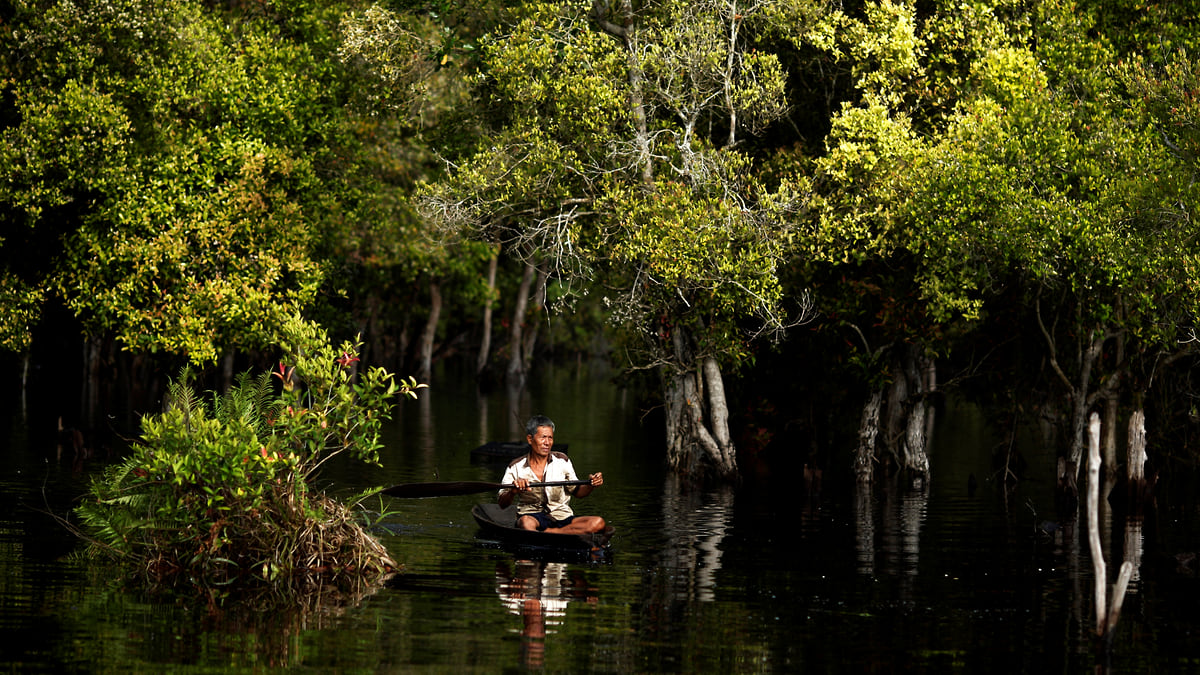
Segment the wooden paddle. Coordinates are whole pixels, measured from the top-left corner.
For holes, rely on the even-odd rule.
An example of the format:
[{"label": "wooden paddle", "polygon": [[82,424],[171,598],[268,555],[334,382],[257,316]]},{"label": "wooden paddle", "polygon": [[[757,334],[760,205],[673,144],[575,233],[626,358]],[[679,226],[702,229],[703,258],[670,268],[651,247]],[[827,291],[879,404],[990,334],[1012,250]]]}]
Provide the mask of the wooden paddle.
[{"label": "wooden paddle", "polygon": [[[435,482],[399,484],[379,490],[380,494],[402,498],[420,498],[472,494],[496,490],[515,488],[513,484],[478,481],[460,481],[456,482]],[[576,486],[589,485],[591,480],[532,482],[527,485],[531,488],[565,486]]]}]

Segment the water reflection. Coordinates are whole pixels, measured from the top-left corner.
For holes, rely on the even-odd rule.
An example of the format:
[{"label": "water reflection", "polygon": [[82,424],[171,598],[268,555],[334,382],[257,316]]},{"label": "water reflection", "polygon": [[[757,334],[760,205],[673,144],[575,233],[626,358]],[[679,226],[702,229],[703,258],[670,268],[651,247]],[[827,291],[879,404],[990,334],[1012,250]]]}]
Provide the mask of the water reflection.
[{"label": "water reflection", "polygon": [[721,568],[722,542],[728,530],[733,511],[734,493],[728,486],[702,493],[688,486],[677,476],[671,475],[665,478],[663,502],[663,530],[667,538],[663,551],[663,567],[676,572],[678,576],[667,590],[671,597],[666,600],[697,600],[708,603],[715,599],[716,575]]},{"label": "water reflection", "polygon": [[525,388],[514,383],[506,385],[506,422],[508,430],[507,439],[523,440],[525,436],[524,429],[524,421],[529,415],[522,412],[529,407],[529,398]]},{"label": "water reflection", "polygon": [[599,601],[596,589],[589,583],[580,570],[568,570],[566,563],[521,559],[516,559],[511,568],[500,562],[496,570],[496,589],[501,601],[509,612],[521,617],[521,666],[532,669],[545,666],[545,641],[548,635],[557,633],[564,620],[567,606],[572,600],[581,600],[593,606]]},{"label": "water reflection", "polygon": [[[311,671],[480,672],[539,668],[557,672],[911,672],[1092,671],[1096,657],[1091,563],[1082,522],[1054,511],[1052,466],[1029,472],[1040,477],[1006,489],[987,478],[994,439],[981,436],[982,415],[940,415],[939,424],[966,426],[941,453],[929,495],[884,484],[854,494],[833,472],[824,496],[799,513],[800,529],[780,535],[780,522],[796,515],[796,494],[697,490],[661,475],[657,435],[640,430],[639,414],[597,379],[577,381],[565,376],[510,399],[502,388],[480,399],[471,380],[458,389],[448,376],[401,408],[384,449],[384,468],[331,463],[326,482],[353,487],[433,480],[496,480],[504,468],[473,464],[470,449],[487,441],[521,439],[520,421],[534,411],[554,416],[579,463],[605,471],[607,486],[587,503],[618,525],[616,563],[604,565],[537,561],[479,545],[468,509],[491,495],[389,501],[379,506],[398,526],[381,536],[407,570],[381,592],[291,610],[256,601],[242,609],[206,601],[170,599],[113,589],[86,568],[60,559],[78,544],[40,512],[66,513],[85,486],[64,458],[55,463],[57,408],[37,425],[0,421],[0,446],[7,447],[8,470],[0,473],[1,624],[16,646],[0,648],[0,671],[78,672],[259,671],[275,666]],[[1140,520],[1106,515],[1109,559],[1137,564],[1109,661],[1114,672],[1185,671],[1196,650],[1200,508],[1192,507],[1198,481],[1175,476],[1176,498]],[[973,493],[967,490],[969,472],[984,478]]]},{"label": "water reflection", "polygon": [[853,510],[855,527],[856,560],[858,573],[867,576],[875,576],[875,523],[871,484],[866,482],[857,482],[853,502]]},{"label": "water reflection", "polygon": [[853,501],[857,568],[860,574],[872,576],[877,572],[877,554],[883,554],[883,573],[914,578],[917,574],[920,560],[921,534],[925,522],[929,499],[929,488],[926,482],[913,486],[901,486],[894,480],[883,492],[877,528],[875,510],[876,498],[869,484],[857,484]]}]

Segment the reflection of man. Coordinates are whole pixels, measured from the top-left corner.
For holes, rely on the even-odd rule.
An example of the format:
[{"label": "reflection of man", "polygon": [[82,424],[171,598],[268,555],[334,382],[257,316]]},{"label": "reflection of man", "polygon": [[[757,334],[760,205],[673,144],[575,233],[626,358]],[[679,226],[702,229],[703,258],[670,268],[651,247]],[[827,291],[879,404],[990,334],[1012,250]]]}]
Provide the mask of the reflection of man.
[{"label": "reflection of man", "polygon": [[536,415],[526,423],[526,439],[530,446],[530,452],[512,462],[507,468],[502,482],[516,487],[500,490],[498,504],[505,509],[519,496],[517,526],[529,530],[542,530],[553,529],[556,533],[585,534],[603,531],[605,527],[605,520],[598,516],[575,516],[569,504],[571,496],[586,497],[598,486],[603,484],[603,476],[599,472],[589,475],[590,483],[569,488],[564,486],[531,488],[529,483],[577,480],[572,463],[565,454],[552,451],[555,425],[548,417]]},{"label": "reflection of man", "polygon": [[517,560],[511,573],[501,565],[497,569],[497,591],[502,602],[510,612],[522,617],[522,664],[528,668],[540,668],[544,666],[545,635],[555,633],[557,626],[561,625],[570,598],[585,598],[589,602],[595,601],[594,589],[589,588],[583,577],[567,578],[567,565],[562,563]]}]

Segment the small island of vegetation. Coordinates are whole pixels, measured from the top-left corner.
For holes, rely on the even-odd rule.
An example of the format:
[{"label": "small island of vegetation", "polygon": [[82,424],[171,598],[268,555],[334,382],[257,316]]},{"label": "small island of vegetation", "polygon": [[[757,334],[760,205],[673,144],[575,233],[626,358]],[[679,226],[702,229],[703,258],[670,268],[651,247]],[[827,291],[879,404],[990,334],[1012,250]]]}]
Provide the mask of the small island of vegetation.
[{"label": "small island of vegetation", "polygon": [[356,519],[352,506],[312,488],[316,470],[333,456],[346,453],[365,462],[378,463],[381,423],[390,418],[395,395],[416,396],[416,381],[398,381],[383,368],[358,369],[357,345],[347,342],[335,349],[321,329],[295,315],[285,325],[282,349],[285,357],[276,370],[256,376],[245,372],[228,392],[207,399],[195,390],[189,368],[170,385],[163,412],[144,417],[141,438],[129,456],[92,481],[89,496],[76,509],[90,538],[89,554],[130,563],[144,577],[159,583],[181,576],[201,585],[225,585],[237,582],[266,582],[276,588],[302,590],[318,581],[352,586],[382,580],[398,569],[386,550]]}]

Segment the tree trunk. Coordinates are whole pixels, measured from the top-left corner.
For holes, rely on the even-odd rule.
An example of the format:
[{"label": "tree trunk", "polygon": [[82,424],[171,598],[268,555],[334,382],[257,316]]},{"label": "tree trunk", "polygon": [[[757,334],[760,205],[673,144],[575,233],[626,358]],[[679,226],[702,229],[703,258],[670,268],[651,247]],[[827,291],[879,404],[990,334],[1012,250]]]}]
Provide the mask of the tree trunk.
[{"label": "tree trunk", "polygon": [[102,338],[98,337],[86,337],[83,345],[85,370],[81,408],[81,415],[82,425],[88,429],[94,428],[95,416],[99,403],[99,396]]},{"label": "tree trunk", "polygon": [[1106,479],[1111,479],[1115,477],[1117,464],[1117,447],[1116,433],[1118,413],[1118,397],[1114,391],[1104,398],[1104,406],[1101,433],[1101,444],[1102,466]]},{"label": "tree trunk", "polygon": [[859,484],[868,484],[872,482],[875,459],[876,440],[879,432],[879,424],[883,393],[883,389],[876,389],[870,395],[863,409],[858,434],[858,445],[855,452],[853,468],[856,479]]},{"label": "tree trunk", "polygon": [[412,319],[412,315],[411,311],[405,311],[403,317],[397,339],[397,361],[401,367],[406,368],[410,365],[409,357],[410,337],[410,326]]},{"label": "tree trunk", "polygon": [[668,465],[675,474],[691,475],[697,472],[697,459],[688,433],[690,429],[690,422],[686,412],[691,400],[695,398],[695,384],[691,380],[692,374],[686,371],[679,373],[671,372],[669,368],[663,366],[662,385],[664,395],[666,444]]},{"label": "tree trunk", "polygon": [[481,374],[487,366],[490,350],[494,296],[498,263],[499,247],[497,246],[492,255],[489,264],[487,281],[488,287],[487,295],[484,306],[482,333],[479,351],[476,366],[476,375]]},{"label": "tree trunk", "polygon": [[931,382],[935,382],[936,370],[934,361],[926,356],[922,345],[918,343],[895,350],[896,356],[892,364],[892,382],[889,388],[886,406],[885,446],[894,457],[901,469],[907,471],[913,479],[924,480],[929,477],[929,464],[927,449],[931,419],[931,409],[928,403]]},{"label": "tree trunk", "polygon": [[1149,495],[1150,487],[1145,474],[1145,463],[1147,459],[1146,446],[1145,414],[1143,409],[1139,408],[1132,412],[1129,423],[1129,433],[1126,462],[1127,479],[1131,504],[1140,514],[1140,509]]},{"label": "tree trunk", "polygon": [[636,131],[635,135],[642,171],[642,182],[646,185],[653,185],[653,160],[644,103],[643,85],[644,79],[643,74],[634,44],[633,36],[635,20],[632,4],[629,0],[623,0],[622,9],[625,19],[625,39],[630,87],[630,105]]},{"label": "tree trunk", "polygon": [[[935,394],[938,390],[937,364],[936,359],[924,355],[922,358],[923,362],[923,372],[926,395],[927,398]],[[933,437],[934,431],[936,412],[936,408],[929,404],[926,408],[925,433],[925,437],[927,441]]]},{"label": "tree trunk", "polygon": [[635,131],[635,141],[638,153],[637,163],[641,166],[641,176],[643,184],[648,185],[653,184],[653,160],[644,101],[644,76],[638,56],[639,52],[635,41],[636,25],[636,16],[631,0],[619,0],[620,25],[607,21],[608,3],[594,0],[591,12],[592,18],[597,21],[603,31],[620,40],[625,51],[629,84],[629,103]]},{"label": "tree trunk", "polygon": [[715,358],[710,356],[703,358],[702,371],[708,393],[710,420],[718,454],[715,458],[722,474],[728,476],[736,476],[737,472],[736,452],[731,437],[728,421],[728,406],[723,383],[723,379],[719,365]]},{"label": "tree trunk", "polygon": [[30,352],[27,350],[21,354],[21,384],[20,415],[22,420],[25,420],[27,416],[27,395],[28,377],[31,357]]},{"label": "tree trunk", "polygon": [[429,284],[430,298],[429,314],[421,337],[420,350],[420,360],[417,377],[421,382],[426,383],[431,382],[433,349],[442,306],[442,299],[439,282],[432,278]]},{"label": "tree trunk", "polygon": [[529,323],[529,330],[525,332],[522,349],[524,362],[527,369],[532,362],[538,336],[545,311],[546,286],[548,277],[548,260],[543,260],[537,267],[537,273],[532,306],[533,318]]},{"label": "tree trunk", "polygon": [[736,131],[738,126],[737,105],[734,96],[733,80],[736,63],[738,32],[741,22],[737,14],[736,4],[731,2],[730,11],[735,15],[730,17],[729,32],[729,43],[727,47],[727,52],[724,76],[724,91],[725,107],[729,115],[729,128],[725,147],[730,148],[735,147],[737,142]]},{"label": "tree trunk", "polygon": [[[909,397],[909,382],[906,376],[903,362],[904,356],[893,355],[891,367],[892,375],[886,402],[884,430],[884,446],[891,455],[899,462],[903,451],[902,440],[907,427],[904,414],[906,403]],[[898,350],[899,354],[904,350]]]},{"label": "tree trunk", "polygon": [[[1080,372],[1078,381],[1072,388],[1069,379],[1063,378],[1069,387],[1072,406],[1072,433],[1069,460],[1070,464],[1076,467],[1082,467],[1082,460],[1087,441],[1088,416],[1091,403],[1088,394],[1090,388],[1092,371],[1102,351],[1103,346],[1108,336],[1102,335],[1093,338],[1080,356]],[[1058,364],[1054,359],[1055,368]]]},{"label": "tree trunk", "polygon": [[932,360],[926,355],[920,344],[911,346],[905,356],[905,376],[910,381],[909,392],[911,403],[908,407],[907,421],[903,445],[902,466],[915,478],[923,481],[929,479],[929,463],[927,451],[927,441],[928,389],[925,376],[931,369]]},{"label": "tree trunk", "polygon": [[[672,370],[664,368],[663,383],[666,412],[668,465],[677,473],[694,475],[710,469],[721,479],[732,481],[737,479],[736,450],[729,439],[727,406],[725,401],[723,383],[715,361],[710,365],[703,359],[700,367]],[[686,331],[679,326],[672,334],[676,363],[689,364],[694,362]]]},{"label": "tree trunk", "polygon": [[523,326],[528,305],[530,288],[533,282],[535,267],[531,262],[527,262],[518,291],[510,328],[510,358],[507,373],[507,380],[510,385],[519,386],[523,384],[526,371],[526,365],[523,360]]},{"label": "tree trunk", "polygon": [[1145,480],[1144,467],[1146,457],[1145,447],[1146,443],[1145,415],[1143,410],[1139,409],[1132,413],[1129,424],[1129,438],[1127,460],[1128,477],[1131,482]]},{"label": "tree trunk", "polygon": [[[1059,480],[1060,488],[1064,488],[1073,494],[1078,494],[1077,485],[1078,471],[1083,469],[1082,461],[1087,440],[1088,413],[1095,400],[1089,393],[1092,372],[1107,340],[1120,334],[1110,334],[1095,328],[1088,337],[1089,341],[1079,354],[1079,372],[1077,381],[1072,381],[1059,364],[1056,340],[1045,324],[1041,312],[1039,299],[1037,303],[1036,317],[1039,328],[1046,342],[1049,365],[1065,388],[1072,407],[1071,418],[1071,434],[1069,443],[1067,467],[1074,468],[1074,473]],[[1108,385],[1108,390],[1096,395],[1107,395],[1113,393],[1117,384],[1115,376]],[[1123,346],[1118,343],[1118,356],[1123,352]]]},{"label": "tree trunk", "polygon": [[1086,504],[1088,519],[1088,539],[1093,565],[1094,577],[1095,629],[1097,635],[1103,635],[1105,625],[1107,597],[1106,589],[1107,585],[1106,564],[1103,554],[1100,537],[1099,500],[1099,484],[1100,454],[1099,450],[1100,420],[1098,414],[1092,413],[1089,428],[1089,451],[1087,469],[1087,489]]},{"label": "tree trunk", "polygon": [[226,392],[230,391],[233,385],[234,373],[234,354],[231,349],[223,355],[221,359],[221,369],[222,391]]}]

